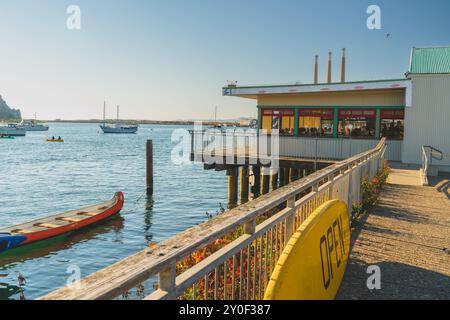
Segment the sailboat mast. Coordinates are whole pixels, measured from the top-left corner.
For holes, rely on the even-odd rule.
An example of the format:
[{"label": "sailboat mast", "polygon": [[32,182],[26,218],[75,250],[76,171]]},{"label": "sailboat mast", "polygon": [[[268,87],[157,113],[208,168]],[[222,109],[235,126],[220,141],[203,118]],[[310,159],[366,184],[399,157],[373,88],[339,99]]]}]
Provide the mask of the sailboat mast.
[{"label": "sailboat mast", "polygon": [[103,123],[105,126],[106,122],[106,101],[104,101],[103,116]]},{"label": "sailboat mast", "polygon": [[119,120],[119,105],[117,105],[117,123]]}]

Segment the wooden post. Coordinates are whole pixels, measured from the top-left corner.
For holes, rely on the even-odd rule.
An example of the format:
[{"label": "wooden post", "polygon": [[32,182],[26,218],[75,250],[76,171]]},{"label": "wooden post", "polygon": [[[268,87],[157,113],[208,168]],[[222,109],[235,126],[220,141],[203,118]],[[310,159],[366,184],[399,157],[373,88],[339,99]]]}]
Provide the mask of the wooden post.
[{"label": "wooden post", "polygon": [[273,169],[272,168],[271,173],[270,179],[271,189],[272,191],[277,189],[278,187],[278,172]]},{"label": "wooden post", "polygon": [[249,171],[248,167],[245,166],[241,168],[240,177],[241,188],[240,189],[240,200],[242,204],[247,203],[249,200]]},{"label": "wooden post", "polygon": [[284,168],[280,168],[279,171],[279,175],[280,187],[284,186],[285,184],[285,170]]},{"label": "wooden post", "polygon": [[269,193],[270,189],[270,173],[265,171],[269,170],[266,168],[264,168],[262,175],[261,193],[264,194],[265,194]]},{"label": "wooden post", "polygon": [[261,172],[260,167],[256,166],[254,166],[253,165],[252,170],[254,177],[254,185],[252,188],[253,197],[256,198],[260,195],[261,187]]},{"label": "wooden post", "polygon": [[167,269],[163,271],[158,274],[159,278],[159,289],[163,291],[168,293],[167,299],[176,299],[175,291],[176,279],[176,270],[175,266],[172,266]]},{"label": "wooden post", "polygon": [[237,206],[238,180],[238,169],[237,167],[234,167],[227,169],[228,183],[228,208],[231,209],[235,208]]},{"label": "wooden post", "polygon": [[291,183],[297,180],[297,170],[295,168],[291,168],[290,171],[289,178],[289,182]]},{"label": "wooden post", "polygon": [[153,177],[154,173],[153,166],[153,143],[152,139],[147,141],[146,150],[146,168],[147,194],[151,195],[152,193],[153,195]]},{"label": "wooden post", "polygon": [[295,195],[294,197],[290,197],[287,201],[287,208],[291,208],[293,210],[290,214],[286,219],[285,235],[284,240],[285,240],[285,244],[286,246],[294,232],[295,218],[295,209],[294,211],[295,205]]}]

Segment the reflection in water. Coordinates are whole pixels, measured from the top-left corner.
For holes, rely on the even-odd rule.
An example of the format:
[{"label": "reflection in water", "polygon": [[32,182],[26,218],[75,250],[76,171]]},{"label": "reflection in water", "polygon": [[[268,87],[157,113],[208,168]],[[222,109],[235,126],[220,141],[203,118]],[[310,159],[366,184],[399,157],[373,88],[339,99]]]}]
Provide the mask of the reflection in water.
[{"label": "reflection in water", "polygon": [[[173,131],[179,129],[191,129],[190,126],[143,125],[135,136],[120,136],[98,134],[98,124],[80,124],[52,123],[48,135],[62,135],[67,143],[58,145],[45,143],[45,135],[39,132],[27,134],[26,138],[7,141],[1,152],[0,171],[2,175],[2,187],[0,191],[0,226],[4,227],[39,218],[43,215],[62,212],[106,199],[119,190],[125,193],[125,205],[120,215],[126,220],[116,228],[116,220],[82,232],[51,240],[33,247],[23,248],[7,256],[0,257],[0,296],[17,299],[18,271],[26,277],[25,293],[27,299],[35,299],[65,285],[68,279],[68,266],[78,266],[81,271],[81,277],[85,277],[144,249],[151,242],[158,243],[177,233],[205,221],[205,211],[213,213],[217,210],[217,204],[227,200],[227,177],[222,173],[203,170],[203,164],[176,165],[170,160],[174,145],[171,139]],[[145,147],[149,137],[154,141],[154,179],[155,187],[153,197],[145,197],[145,178],[146,174]],[[151,282],[145,289],[146,293],[153,287]]]},{"label": "reflection in water", "polygon": [[[36,259],[49,257],[59,251],[68,249],[77,244],[88,241],[102,234],[111,232],[118,233],[124,228],[124,220],[121,216],[117,215],[99,224],[77,231],[21,247],[8,251],[0,255],[0,278],[11,280],[9,284],[0,282],[0,300],[10,299],[17,294],[21,299],[26,287],[26,280],[21,273],[15,271],[9,274],[8,270],[23,262]],[[10,284],[16,282],[18,286]]]},{"label": "reflection in water", "polygon": [[153,196],[151,195],[147,195],[147,199],[145,207],[145,218],[144,231],[145,239],[149,242],[151,242],[153,237],[153,233],[151,232],[151,228],[153,224],[153,209],[154,203]]}]

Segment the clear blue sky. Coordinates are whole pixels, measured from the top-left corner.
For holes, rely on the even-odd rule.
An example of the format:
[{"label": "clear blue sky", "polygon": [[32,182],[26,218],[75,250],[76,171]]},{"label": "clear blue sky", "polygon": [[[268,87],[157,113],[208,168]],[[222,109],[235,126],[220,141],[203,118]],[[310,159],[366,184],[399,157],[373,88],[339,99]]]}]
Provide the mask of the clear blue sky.
[{"label": "clear blue sky", "polygon": [[[225,118],[256,114],[255,101],[221,96],[221,87],[229,80],[238,80],[240,84],[261,84],[312,80],[313,55],[317,53],[321,58],[320,78],[324,80],[326,56],[329,49],[335,53],[334,77],[337,81],[340,49],[346,46],[348,54],[347,80],[400,78],[407,71],[410,47],[416,46],[450,45],[450,0],[413,1],[409,0],[380,0],[312,1],[290,0],[271,1],[259,0],[160,0],[108,0],[0,0],[0,93],[11,106],[21,108],[25,118],[37,112],[40,118],[87,119],[101,116],[103,100],[107,100],[109,115],[114,115],[115,104],[120,104],[122,118],[153,119],[207,119],[213,116],[215,104],[219,106],[219,116]],[[82,12],[82,30],[70,32],[66,27],[66,8],[71,4],[80,5]],[[378,4],[382,11],[382,31],[366,29],[366,10],[369,4]]]}]

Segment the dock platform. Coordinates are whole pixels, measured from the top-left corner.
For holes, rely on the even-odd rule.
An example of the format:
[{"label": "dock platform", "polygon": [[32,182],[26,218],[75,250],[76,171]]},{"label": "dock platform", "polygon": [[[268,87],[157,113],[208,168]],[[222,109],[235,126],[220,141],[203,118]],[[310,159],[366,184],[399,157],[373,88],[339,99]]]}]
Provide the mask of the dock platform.
[{"label": "dock platform", "polygon": [[[379,202],[375,209],[356,226],[352,236],[352,246],[348,268],[337,298],[341,300],[361,300],[410,299],[414,300],[423,299],[450,299],[450,174],[442,175],[438,178],[430,178],[430,186],[421,186],[419,171],[406,168],[394,168],[380,197]],[[368,267],[373,265],[379,266],[381,273],[381,289],[369,290],[367,284],[368,279],[372,273],[367,273]]]}]

